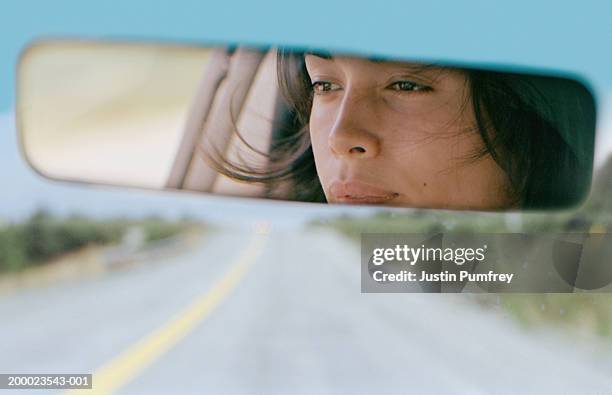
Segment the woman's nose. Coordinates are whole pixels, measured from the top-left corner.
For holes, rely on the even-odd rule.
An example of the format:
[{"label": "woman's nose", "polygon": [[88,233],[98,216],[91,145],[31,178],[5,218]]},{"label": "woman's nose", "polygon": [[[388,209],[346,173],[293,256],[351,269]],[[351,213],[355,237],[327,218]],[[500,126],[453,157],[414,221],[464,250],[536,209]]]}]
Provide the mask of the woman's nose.
[{"label": "woman's nose", "polygon": [[328,141],[329,146],[333,154],[338,157],[354,159],[361,159],[372,158],[378,155],[380,148],[380,140],[374,132],[374,128],[376,128],[376,119],[370,108],[368,109],[367,103],[357,101],[345,97],[336,115]]}]

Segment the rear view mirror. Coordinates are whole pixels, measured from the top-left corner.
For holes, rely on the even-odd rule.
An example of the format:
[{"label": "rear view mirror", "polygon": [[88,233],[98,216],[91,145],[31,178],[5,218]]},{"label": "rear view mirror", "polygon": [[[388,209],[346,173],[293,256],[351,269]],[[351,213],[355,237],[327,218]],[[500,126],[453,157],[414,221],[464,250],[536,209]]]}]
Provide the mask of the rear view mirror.
[{"label": "rear view mirror", "polygon": [[420,62],[302,50],[183,46],[170,44],[80,41],[43,41],[24,51],[18,71],[17,118],[23,151],[33,168],[52,179],[158,189],[188,190],[212,194],[340,204],[358,204],[449,209],[504,210],[564,208],[576,205],[587,196],[591,181],[595,135],[595,100],[581,82],[562,76],[431,62]]}]

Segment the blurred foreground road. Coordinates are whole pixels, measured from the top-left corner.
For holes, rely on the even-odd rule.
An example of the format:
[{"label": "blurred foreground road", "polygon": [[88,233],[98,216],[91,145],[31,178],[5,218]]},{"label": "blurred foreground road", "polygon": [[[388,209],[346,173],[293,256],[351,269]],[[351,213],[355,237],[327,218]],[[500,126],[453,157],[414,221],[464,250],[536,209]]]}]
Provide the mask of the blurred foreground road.
[{"label": "blurred foreground road", "polygon": [[[0,373],[93,373],[94,390],[104,372],[104,384],[122,394],[171,394],[188,393],[229,394],[471,394],[612,394],[610,350],[593,354],[553,334],[534,334],[520,330],[510,320],[472,305],[465,295],[401,294],[360,294],[359,247],[333,232],[313,230],[273,232],[267,235],[235,230],[206,234],[196,249],[175,258],[128,267],[94,279],[49,288],[23,291],[0,299]],[[220,293],[218,284],[237,263],[247,269]],[[184,316],[185,308],[202,299],[208,312],[199,316]],[[257,238],[259,250],[247,250]],[[256,257],[245,256],[244,251],[251,251]]]}]

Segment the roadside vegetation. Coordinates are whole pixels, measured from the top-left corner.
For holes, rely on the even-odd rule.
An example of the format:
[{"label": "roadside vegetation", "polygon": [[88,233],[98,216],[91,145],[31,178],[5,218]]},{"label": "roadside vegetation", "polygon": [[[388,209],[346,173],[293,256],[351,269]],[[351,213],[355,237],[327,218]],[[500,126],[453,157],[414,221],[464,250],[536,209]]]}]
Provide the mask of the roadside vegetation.
[{"label": "roadside vegetation", "polygon": [[168,221],[161,218],[151,217],[137,220],[123,219],[96,220],[77,215],[66,217],[58,217],[45,210],[39,210],[28,219],[22,222],[6,224],[0,227],[0,274],[19,271],[34,266],[41,265],[56,257],[89,245],[109,245],[121,242],[128,230],[136,228],[140,229],[144,238],[144,242],[154,241],[170,237],[188,229],[193,223],[186,220]]}]

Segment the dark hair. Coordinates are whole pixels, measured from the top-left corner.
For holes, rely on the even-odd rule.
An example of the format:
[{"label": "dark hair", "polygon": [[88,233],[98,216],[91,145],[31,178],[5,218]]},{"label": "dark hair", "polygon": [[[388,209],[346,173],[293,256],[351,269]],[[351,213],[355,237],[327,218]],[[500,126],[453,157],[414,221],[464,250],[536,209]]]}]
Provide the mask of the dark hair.
[{"label": "dark hair", "polygon": [[[465,69],[476,124],[475,128],[482,138],[483,147],[468,160],[477,160],[489,154],[509,177],[516,205],[525,208],[544,208],[565,207],[579,202],[588,192],[591,179],[595,123],[595,106],[592,95],[582,84],[569,79],[471,69]],[[215,167],[224,174],[237,180],[268,183],[270,195],[302,201],[326,202],[315,167],[308,126],[312,102],[312,85],[305,66],[304,53],[280,49],[277,58],[278,81],[284,101],[282,127],[276,128],[270,148],[268,168],[255,170],[232,164],[223,159]]]}]

